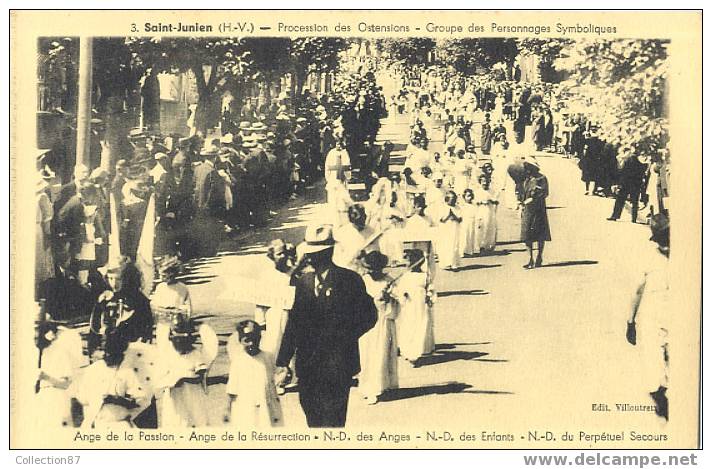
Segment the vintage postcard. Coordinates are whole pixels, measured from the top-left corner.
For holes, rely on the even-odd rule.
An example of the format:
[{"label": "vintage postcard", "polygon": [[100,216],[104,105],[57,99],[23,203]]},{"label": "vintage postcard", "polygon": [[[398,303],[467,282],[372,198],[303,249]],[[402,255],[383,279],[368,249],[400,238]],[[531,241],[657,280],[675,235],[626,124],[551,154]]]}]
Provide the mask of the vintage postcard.
[{"label": "vintage postcard", "polygon": [[702,12],[690,11],[162,11],[15,10],[10,12],[11,263],[10,444],[14,449],[243,448],[695,449],[700,443],[701,376]]}]

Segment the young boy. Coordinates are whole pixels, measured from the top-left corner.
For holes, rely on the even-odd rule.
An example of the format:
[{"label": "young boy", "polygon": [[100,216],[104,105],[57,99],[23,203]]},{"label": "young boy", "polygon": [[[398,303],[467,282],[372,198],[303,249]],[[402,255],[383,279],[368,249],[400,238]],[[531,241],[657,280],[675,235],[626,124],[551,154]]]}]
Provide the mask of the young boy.
[{"label": "young boy", "polygon": [[261,330],[258,324],[252,320],[244,320],[237,324],[236,331],[230,338],[227,345],[228,355],[230,359],[230,368],[227,386],[229,420],[232,425],[244,428],[265,428],[283,426],[281,403],[278,398],[274,379],[275,371],[273,360],[269,355],[260,350]]}]

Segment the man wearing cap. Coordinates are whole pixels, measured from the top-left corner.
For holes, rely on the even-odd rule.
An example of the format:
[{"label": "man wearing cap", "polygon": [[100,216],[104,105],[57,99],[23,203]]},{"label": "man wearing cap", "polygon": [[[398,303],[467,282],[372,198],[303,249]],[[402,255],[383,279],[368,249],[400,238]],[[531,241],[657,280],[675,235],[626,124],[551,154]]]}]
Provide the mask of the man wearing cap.
[{"label": "man wearing cap", "polygon": [[296,373],[299,377],[299,393],[300,403],[310,427],[345,427],[348,400],[352,377],[360,371],[358,339],[375,325],[377,318],[376,308],[373,299],[367,294],[363,279],[355,272],[337,266],[331,261],[335,244],[331,225],[318,225],[307,227],[304,242],[299,245],[298,252],[310,269],[297,278],[294,304],[290,313],[278,356],[277,363],[283,377],[292,356],[296,355]]},{"label": "man wearing cap", "polygon": [[224,183],[222,177],[218,174],[215,164],[218,153],[218,149],[214,147],[209,147],[200,152],[204,160],[195,169],[194,177],[195,183],[195,197],[196,209],[200,212],[205,215],[217,216],[221,214],[221,210],[225,207],[224,188]]}]

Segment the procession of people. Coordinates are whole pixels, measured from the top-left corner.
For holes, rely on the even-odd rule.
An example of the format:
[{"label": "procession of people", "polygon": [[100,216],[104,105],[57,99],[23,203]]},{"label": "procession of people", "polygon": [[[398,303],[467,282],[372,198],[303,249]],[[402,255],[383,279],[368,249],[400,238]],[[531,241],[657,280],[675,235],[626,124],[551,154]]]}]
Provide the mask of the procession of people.
[{"label": "procession of people", "polygon": [[[441,270],[457,273],[465,259],[497,254],[498,222],[504,211],[516,211],[521,219],[521,241],[527,247],[526,271],[545,266],[545,245],[553,239],[546,203],[551,189],[536,154],[546,151],[579,157],[587,194],[613,195],[614,178],[605,175],[612,150],[577,128],[565,131],[552,86],[453,75],[426,69],[416,77],[397,69],[361,70],[333,94],[282,95],[257,107],[248,99],[237,117],[224,112],[217,134],[161,135],[152,129],[134,128],[127,134],[128,152],[101,141],[101,160],[115,163],[110,167],[75,167],[73,179],[63,180],[66,168],[48,152],[38,153],[36,295],[40,309],[38,349],[42,351],[38,396],[61,403],[55,409],[62,424],[99,428],[120,426],[193,427],[223,424],[246,428],[287,426],[279,397],[294,388],[309,427],[344,427],[353,384],[367,405],[375,405],[399,385],[399,366],[418,368],[435,350],[438,310],[435,280]],[[256,275],[273,291],[253,292],[254,317],[236,320],[226,347],[230,365],[225,391],[227,407],[223,422],[209,421],[208,377],[220,344],[210,325],[194,318],[190,287],[179,281],[183,263],[216,253],[223,240],[266,224],[283,205],[322,184],[326,195],[317,222],[307,226],[302,243],[294,247],[282,238],[270,239],[266,247],[270,267]],[[643,180],[650,171],[641,159],[621,149],[620,179],[611,220],[619,219],[628,198],[632,203],[631,220],[636,221]],[[389,113],[411,122],[403,167],[391,163],[394,142],[377,142],[379,122]],[[85,339],[78,338],[70,320],[89,320]],[[383,78],[396,81],[397,95],[384,93]]]}]

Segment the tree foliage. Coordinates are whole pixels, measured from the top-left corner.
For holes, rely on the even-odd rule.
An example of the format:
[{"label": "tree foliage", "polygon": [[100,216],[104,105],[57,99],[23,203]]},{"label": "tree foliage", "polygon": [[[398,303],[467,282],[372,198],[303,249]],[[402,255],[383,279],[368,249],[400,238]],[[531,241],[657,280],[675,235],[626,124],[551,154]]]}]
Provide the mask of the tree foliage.
[{"label": "tree foliage", "polygon": [[408,66],[425,64],[428,63],[429,55],[435,49],[436,43],[435,39],[424,37],[414,38],[386,38],[377,40],[376,45],[383,53],[393,60]]},{"label": "tree foliage", "polygon": [[467,38],[465,39],[456,39],[438,40],[437,47],[439,59],[445,66],[452,66],[457,71],[466,75],[476,74],[480,68],[488,69],[497,63],[503,62],[509,64],[513,63],[518,53],[517,43],[515,39],[505,38]]},{"label": "tree foliage", "polygon": [[600,125],[600,132],[604,138],[612,143],[632,147],[636,153],[656,158],[668,142],[668,120],[663,107],[667,73],[667,43],[659,40],[589,40],[576,42],[565,50],[567,57],[558,61],[557,66],[570,72],[572,77],[564,85],[575,88],[577,99]]},{"label": "tree foliage", "polygon": [[292,69],[296,78],[295,85],[297,93],[301,91],[307,76],[313,72],[325,72],[339,70],[340,55],[348,46],[348,41],[342,38],[324,37],[299,37],[291,40],[291,51]]}]

